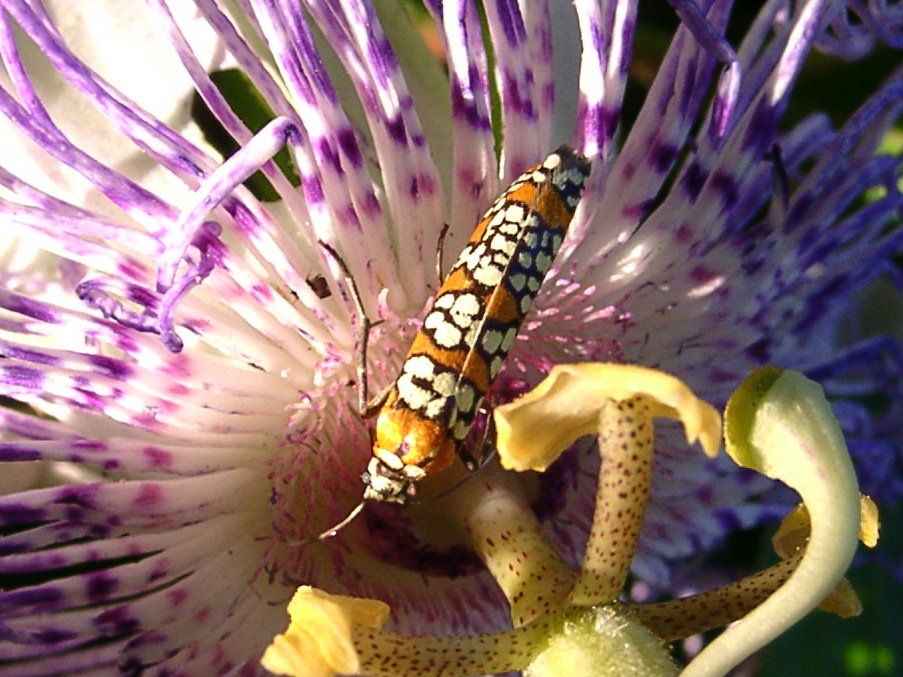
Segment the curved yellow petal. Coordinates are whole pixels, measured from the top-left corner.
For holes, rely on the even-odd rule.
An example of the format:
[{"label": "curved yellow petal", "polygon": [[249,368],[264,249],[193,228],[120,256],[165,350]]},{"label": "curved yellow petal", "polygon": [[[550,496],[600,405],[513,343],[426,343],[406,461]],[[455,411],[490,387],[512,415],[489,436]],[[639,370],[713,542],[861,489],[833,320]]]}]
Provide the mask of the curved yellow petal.
[{"label": "curved yellow petal", "polygon": [[842,578],[837,584],[830,594],[819,604],[819,608],[824,611],[834,614],[842,618],[850,618],[858,616],[862,613],[862,604],[852,586],[846,578]]},{"label": "curved yellow petal", "polygon": [[662,372],[638,366],[617,364],[578,364],[574,365],[557,365],[536,388],[517,400],[495,410],[498,451],[503,467],[520,471],[529,470],[543,471],[566,449],[581,436],[597,433],[600,408],[608,401],[622,401],[641,395],[647,396],[653,402],[653,416],[682,420],[689,443],[699,440],[705,452],[711,456],[717,453],[720,443],[720,416],[711,406],[695,397],[691,390],[678,379]]},{"label": "curved yellow petal", "polygon": [[389,618],[389,607],[381,601],[333,595],[309,586],[302,586],[296,592],[288,607],[291,622],[285,633],[276,637],[261,659],[261,665],[274,674],[319,677],[331,677],[338,673],[354,674],[360,671],[360,661],[352,639],[353,626],[380,628]]}]

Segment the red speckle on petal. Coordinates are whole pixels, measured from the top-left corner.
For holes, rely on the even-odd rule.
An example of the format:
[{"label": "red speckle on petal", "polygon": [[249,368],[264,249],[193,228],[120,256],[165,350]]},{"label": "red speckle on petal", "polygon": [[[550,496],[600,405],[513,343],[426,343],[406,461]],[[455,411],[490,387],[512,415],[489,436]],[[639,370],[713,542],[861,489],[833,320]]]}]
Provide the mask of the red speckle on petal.
[{"label": "red speckle on petal", "polygon": [[168,575],[169,571],[166,566],[161,563],[153,569],[150,573],[148,577],[148,582],[153,582],[162,578]]},{"label": "red speckle on petal", "polygon": [[181,353],[170,357],[160,371],[165,375],[173,378],[178,381],[184,380],[188,378],[192,375],[190,367],[190,359],[186,353]]},{"label": "red speckle on petal", "polygon": [[626,205],[621,209],[621,214],[628,219],[642,219],[649,213],[649,205],[646,201],[634,204]]},{"label": "red speckle on petal", "polygon": [[186,386],[180,383],[173,383],[167,387],[166,391],[168,395],[175,396],[181,396],[186,395],[190,393],[190,389]]},{"label": "red speckle on petal", "polygon": [[169,599],[171,607],[177,607],[184,603],[188,598],[189,596],[187,591],[183,589],[175,589],[167,592],[167,596]]},{"label": "red speckle on petal", "polygon": [[160,504],[163,499],[163,491],[159,484],[153,483],[144,483],[141,487],[137,495],[133,501],[133,506],[143,508],[149,507]]},{"label": "red speckle on petal", "polygon": [[137,415],[132,418],[132,424],[143,429],[152,429],[160,426],[160,422],[156,418],[154,414],[150,412],[144,412]]},{"label": "red speckle on petal", "polygon": [[674,232],[674,237],[677,242],[681,244],[685,244],[691,242],[694,236],[693,230],[688,224],[680,224]]},{"label": "red speckle on petal", "polygon": [[267,302],[272,300],[272,290],[268,285],[260,283],[254,285],[251,290],[251,294],[255,301],[262,302]]},{"label": "red speckle on petal", "polygon": [[143,449],[144,455],[151,466],[155,468],[167,468],[171,466],[173,460],[171,453],[155,446],[148,446]]},{"label": "red speckle on petal", "polygon": [[436,183],[432,176],[425,174],[420,176],[419,181],[420,190],[423,195],[432,195],[436,193],[437,187]]}]

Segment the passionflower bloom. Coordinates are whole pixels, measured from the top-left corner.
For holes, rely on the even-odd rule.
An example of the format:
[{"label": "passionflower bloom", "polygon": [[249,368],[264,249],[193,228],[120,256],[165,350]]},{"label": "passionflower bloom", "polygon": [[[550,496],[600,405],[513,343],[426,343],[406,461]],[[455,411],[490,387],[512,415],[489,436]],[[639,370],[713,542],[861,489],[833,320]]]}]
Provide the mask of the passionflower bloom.
[{"label": "passionflower bloom", "polygon": [[[479,215],[512,178],[564,140],[594,160],[589,184],[565,242],[490,397],[494,404],[522,393],[557,363],[607,360],[666,369],[718,407],[752,366],[768,361],[809,369],[847,399],[840,414],[854,453],[891,469],[899,454],[891,425],[901,401],[896,373],[882,368],[888,340],[861,341],[841,354],[832,338],[854,292],[885,270],[903,235],[888,226],[900,208],[899,159],[874,152],[899,112],[903,75],[898,71],[838,129],[818,113],[785,130],[778,126],[805,57],[817,46],[856,58],[880,39],[899,48],[899,13],[878,3],[852,10],[841,2],[768,3],[735,50],[723,37],[729,3],[674,2],[682,21],[638,116],[622,120],[621,109],[636,17],[635,3],[580,4],[566,10],[508,4],[429,3],[447,60],[447,71],[425,51],[404,11],[392,3],[237,3],[242,13],[210,1],[122,9],[119,3],[47,3],[1,0],[3,271],[0,302],[3,462],[44,462],[15,467],[18,489],[0,500],[3,637],[0,658],[27,675],[79,669],[192,673],[256,670],[262,650],[288,623],[284,607],[297,585],[390,603],[396,632],[480,632],[510,625],[507,601],[472,550],[430,522],[428,506],[370,506],[332,541],[312,542],[359,502],[371,435],[357,408],[360,317],[341,266],[319,242],[336,249],[353,278],[370,321],[367,370],[374,392],[392,380],[438,281],[434,261],[442,224],[451,225],[442,250],[457,253]],[[711,548],[731,532],[787,512],[769,497],[771,482],[689,450],[676,430],[656,437],[655,474],[632,572],[666,588],[671,563]],[[598,455],[578,446],[525,488],[563,561],[577,565],[592,524]],[[274,116],[255,135],[236,114],[209,74],[239,69]],[[211,147],[190,116],[196,93],[241,149],[227,161]],[[265,202],[242,184],[259,169],[279,199]],[[882,419],[863,404],[862,392],[891,395]],[[284,173],[269,159],[285,145],[293,169]]]}]

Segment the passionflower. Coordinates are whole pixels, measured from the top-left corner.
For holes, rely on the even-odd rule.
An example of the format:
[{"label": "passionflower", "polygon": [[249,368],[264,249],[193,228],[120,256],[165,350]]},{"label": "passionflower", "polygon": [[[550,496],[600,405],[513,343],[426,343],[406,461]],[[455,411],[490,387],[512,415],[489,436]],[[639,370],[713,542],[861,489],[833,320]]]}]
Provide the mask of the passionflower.
[{"label": "passionflower", "polygon": [[[892,407],[882,419],[857,396],[874,390],[899,404],[897,373],[881,368],[890,342],[855,336],[843,353],[832,339],[852,293],[887,269],[902,233],[889,227],[899,210],[898,159],[875,151],[899,111],[903,74],[895,73],[838,129],[818,112],[786,130],[778,126],[804,61],[815,46],[855,59],[880,40],[899,48],[894,9],[837,2],[769,3],[734,49],[723,35],[730,14],[726,3],[674,2],[682,21],[638,115],[621,112],[636,19],[635,3],[579,4],[562,12],[540,5],[429,3],[448,70],[426,51],[406,11],[392,2],[150,3],[140,9],[111,2],[59,3],[2,0],[0,16],[3,267],[0,291],[0,461],[12,463],[8,493],[0,500],[3,660],[25,675],[85,670],[209,673],[256,669],[263,649],[286,624],[284,606],[298,585],[390,603],[394,631],[489,631],[511,624],[505,597],[471,547],[430,526],[427,506],[370,506],[334,540],[315,540],[361,500],[360,474],[371,455],[370,429],[357,411],[360,315],[341,266],[320,243],[332,246],[352,275],[370,323],[367,373],[375,391],[393,380],[438,281],[434,263],[439,233],[449,223],[443,250],[458,253],[479,215],[515,176],[564,141],[594,160],[591,178],[564,243],[489,397],[493,405],[523,393],[556,364],[605,360],[667,369],[718,407],[752,366],[769,361],[808,369],[846,400],[841,416],[854,452],[896,462]],[[667,430],[656,438],[655,472],[632,572],[666,589],[672,563],[710,549],[735,530],[785,513],[771,482],[691,453]],[[598,462],[592,449],[578,446],[530,483],[531,507],[563,560],[577,566],[592,522]],[[196,125],[197,96],[239,148],[226,160]],[[253,130],[234,109],[251,97],[270,112]],[[248,82],[237,99],[213,83],[226,70]],[[277,199],[265,200],[243,184],[259,170]],[[434,489],[440,493],[457,479],[451,470]],[[269,160],[285,147],[290,169]]]},{"label": "passionflower", "polygon": [[381,630],[389,617],[389,607],[379,601],[335,596],[302,585],[289,605],[291,624],[264,654],[263,665],[278,674],[463,675],[521,670],[527,675],[676,675],[665,642],[737,620],[681,672],[688,676],[723,675],[818,605],[846,617],[861,611],[857,597],[842,577],[860,539],[870,547],[877,543],[878,520],[873,501],[860,494],[841,431],[819,386],[798,373],[767,366],[753,373],[732,396],[726,412],[725,431],[727,451],[735,462],[785,482],[799,493],[804,503],[786,518],[774,543],[783,561],[741,581],[671,602],[643,605],[623,604],[618,597],[630,571],[630,556],[637,544],[649,495],[654,443],[653,420],[661,417],[681,420],[689,443],[698,440],[708,456],[717,453],[721,440],[719,415],[676,379],[657,371],[626,365],[557,365],[533,392],[495,410],[501,466],[509,469],[543,471],[579,437],[596,434],[602,463],[593,521],[582,565],[576,575],[557,554],[531,511],[505,477],[486,478],[444,502],[443,513],[451,529],[460,528],[494,576],[510,607],[513,630],[469,636],[405,636]]}]

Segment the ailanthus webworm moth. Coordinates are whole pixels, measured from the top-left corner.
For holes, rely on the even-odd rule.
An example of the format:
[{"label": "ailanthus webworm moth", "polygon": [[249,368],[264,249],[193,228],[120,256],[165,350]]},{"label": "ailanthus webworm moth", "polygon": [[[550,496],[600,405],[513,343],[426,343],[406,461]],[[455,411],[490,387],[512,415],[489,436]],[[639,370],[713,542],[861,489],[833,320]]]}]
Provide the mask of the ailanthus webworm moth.
[{"label": "ailanthus webworm moth", "polygon": [[442,284],[418,334],[414,338],[400,374],[377,415],[372,457],[362,478],[365,484],[364,499],[402,503],[415,493],[415,483],[450,466],[470,429],[479,406],[500,370],[504,360],[564,238],[590,172],[590,161],[567,146],[561,146],[541,163],[527,170],[502,194],[479,221],[467,245]]}]

